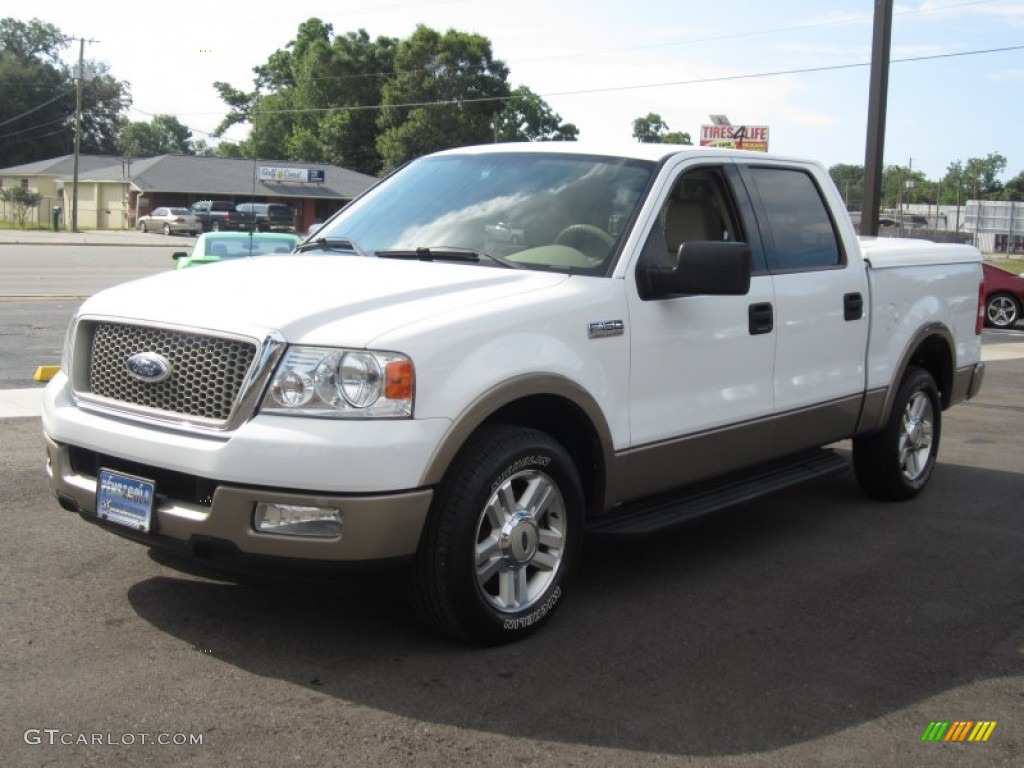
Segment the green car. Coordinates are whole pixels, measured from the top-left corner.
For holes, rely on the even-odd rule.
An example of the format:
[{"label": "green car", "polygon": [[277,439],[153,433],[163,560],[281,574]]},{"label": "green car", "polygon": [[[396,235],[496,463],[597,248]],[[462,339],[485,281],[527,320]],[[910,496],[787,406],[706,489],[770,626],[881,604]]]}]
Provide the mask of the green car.
[{"label": "green car", "polygon": [[191,252],[176,252],[172,254],[177,270],[224,260],[271,254],[283,254],[291,252],[300,241],[298,235],[281,233],[245,232],[209,232],[199,236]]}]

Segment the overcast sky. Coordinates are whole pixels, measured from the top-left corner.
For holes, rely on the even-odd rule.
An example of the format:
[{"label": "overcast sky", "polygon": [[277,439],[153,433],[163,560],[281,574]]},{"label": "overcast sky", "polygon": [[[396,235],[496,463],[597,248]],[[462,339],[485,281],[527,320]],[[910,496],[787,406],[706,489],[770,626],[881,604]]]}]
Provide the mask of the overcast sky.
[{"label": "overcast sky", "polygon": [[[581,141],[630,141],[632,120],[655,111],[672,129],[690,132],[695,142],[710,113],[726,114],[733,124],[768,124],[771,151],[814,158],[827,163],[863,164],[874,2],[870,0],[704,0],[513,0],[298,0],[270,3],[150,3],[105,5],[71,0],[53,0],[0,13],[27,20],[34,15],[59,27],[65,34],[97,40],[86,46],[86,57],[108,62],[114,76],[131,84],[133,120],[147,120],[151,114],[172,113],[201,139],[217,126],[225,110],[211,84],[220,79],[246,91],[252,88],[252,68],[292,40],[299,24],[311,16],[333,24],[336,34],[363,28],[372,36],[408,37],[420,22],[440,31],[452,28],[489,37],[495,55],[509,65],[511,85],[525,85],[542,96],[563,119],[579,126]],[[1024,0],[935,0],[895,4],[885,164],[912,165],[934,178],[942,175],[950,162],[1000,151],[1009,160],[1004,180],[1024,170]],[[228,137],[243,138],[246,129],[236,128]]]}]

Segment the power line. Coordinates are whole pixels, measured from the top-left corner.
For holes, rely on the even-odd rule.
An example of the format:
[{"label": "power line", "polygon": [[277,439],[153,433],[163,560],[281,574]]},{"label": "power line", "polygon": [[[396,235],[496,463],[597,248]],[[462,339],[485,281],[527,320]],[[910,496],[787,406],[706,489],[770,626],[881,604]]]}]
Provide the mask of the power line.
[{"label": "power line", "polygon": [[[832,65],[700,78],[688,80],[606,87],[538,94],[541,98],[557,96],[570,96],[646,89],[651,88],[704,84],[751,79],[758,79],[790,75],[864,68],[870,66],[870,62],[853,63]],[[417,102],[383,105],[364,105],[333,107],[293,109],[260,109],[261,114],[299,114],[341,111],[357,111],[439,106],[457,106],[463,104],[509,101],[513,96],[496,96],[469,98],[444,101]],[[1024,45],[988,49],[911,57],[890,60],[892,64],[899,64],[1024,50]]]},{"label": "power line", "polygon": [[56,96],[16,116],[0,122],[0,126],[2,126],[20,119],[39,110],[46,106],[71,93],[75,89],[67,89]]},{"label": "power line", "polygon": [[[854,23],[870,22],[870,16],[859,15],[840,19],[833,19],[772,28],[694,38],[678,41],[599,50],[592,50],[517,60],[516,65],[527,63],[569,59],[657,49],[770,35],[785,32],[845,26]],[[354,80],[374,78],[384,78],[404,74],[421,74],[423,69],[414,69],[344,75],[324,76],[308,78],[309,82]],[[966,7],[993,3],[997,0],[972,0],[943,6],[924,7],[894,12],[898,16],[909,16],[921,14],[929,14]]]}]

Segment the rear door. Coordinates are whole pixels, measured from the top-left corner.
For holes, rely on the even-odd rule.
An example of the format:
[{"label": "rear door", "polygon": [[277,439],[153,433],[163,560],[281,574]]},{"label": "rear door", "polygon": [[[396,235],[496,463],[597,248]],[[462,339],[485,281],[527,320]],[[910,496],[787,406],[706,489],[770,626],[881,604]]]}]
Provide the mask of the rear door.
[{"label": "rear door", "polygon": [[[827,183],[822,170],[814,166],[767,161],[763,163],[744,163],[739,166],[754,205],[768,267],[774,281],[775,299],[773,310],[777,338],[773,387],[776,428],[773,439],[779,447],[796,450],[847,436],[856,424],[865,387],[865,355],[868,333],[867,307],[868,293],[867,275],[859,253],[847,254],[844,242],[857,246],[854,233],[833,186]],[[831,214],[836,209],[843,217]]]}]

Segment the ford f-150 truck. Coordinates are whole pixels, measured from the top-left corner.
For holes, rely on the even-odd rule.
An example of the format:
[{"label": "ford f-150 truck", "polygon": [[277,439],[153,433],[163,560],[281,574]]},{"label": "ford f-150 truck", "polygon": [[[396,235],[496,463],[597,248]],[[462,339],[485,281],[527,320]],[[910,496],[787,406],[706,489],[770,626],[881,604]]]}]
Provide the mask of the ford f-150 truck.
[{"label": "ford f-150 truck", "polygon": [[84,302],[70,326],[61,372],[46,388],[43,417],[49,478],[61,506],[109,531],[153,547],[230,569],[324,568],[385,560],[407,565],[415,610],[432,628],[473,643],[499,643],[523,637],[547,622],[561,603],[585,533],[644,534],[847,466],[846,453],[826,446],[851,437],[854,474],[868,495],[893,501],[913,497],[924,488],[935,468],[943,410],[974,395],[981,385],[980,254],[968,246],[858,238],[827,172],[818,163],[739,151],[642,144],[615,151],[550,143],[463,148],[418,159],[384,180],[334,216],[292,256],[269,256],[154,276],[103,291]]}]

